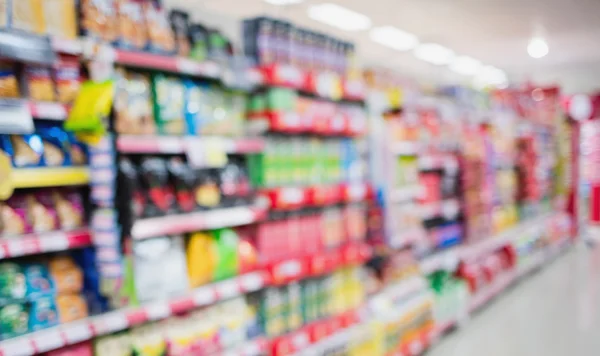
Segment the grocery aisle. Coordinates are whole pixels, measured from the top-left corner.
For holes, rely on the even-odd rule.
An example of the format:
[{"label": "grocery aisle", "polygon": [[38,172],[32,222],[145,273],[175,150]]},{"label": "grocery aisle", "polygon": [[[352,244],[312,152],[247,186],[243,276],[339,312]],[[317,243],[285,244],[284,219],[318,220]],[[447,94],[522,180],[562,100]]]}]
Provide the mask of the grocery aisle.
[{"label": "grocery aisle", "polygon": [[600,276],[600,246],[591,251],[581,243],[548,266],[524,279],[479,312],[462,328],[442,338],[439,344],[429,352],[427,356],[531,356],[542,355],[547,356],[590,355],[600,350]]}]

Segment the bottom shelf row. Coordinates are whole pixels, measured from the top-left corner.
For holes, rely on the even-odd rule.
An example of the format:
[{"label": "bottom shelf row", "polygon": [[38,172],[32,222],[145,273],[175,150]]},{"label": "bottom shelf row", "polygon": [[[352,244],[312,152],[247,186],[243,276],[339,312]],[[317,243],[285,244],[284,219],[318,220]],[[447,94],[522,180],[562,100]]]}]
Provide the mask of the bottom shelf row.
[{"label": "bottom shelf row", "polygon": [[[47,356],[133,356],[223,355],[230,356],[289,355],[310,356],[330,354],[353,356],[418,356],[464,318],[484,305],[516,281],[554,258],[569,245],[569,240],[561,240],[522,255],[512,267],[502,270],[484,286],[466,294],[462,304],[449,313],[434,286],[418,275],[412,276],[367,297],[362,267],[356,266],[344,267],[327,276],[315,277],[281,286],[274,286],[197,310],[193,312],[138,326],[126,331],[100,337],[96,340],[49,352]],[[63,337],[70,337],[69,344],[90,338],[90,334],[98,334],[91,324],[72,325],[68,335],[49,330],[35,334],[38,350],[26,350],[15,344],[10,349],[3,343],[0,355],[5,356],[29,355],[33,351],[53,349],[51,343],[64,343]],[[156,319],[162,319],[161,309],[155,309]]]}]

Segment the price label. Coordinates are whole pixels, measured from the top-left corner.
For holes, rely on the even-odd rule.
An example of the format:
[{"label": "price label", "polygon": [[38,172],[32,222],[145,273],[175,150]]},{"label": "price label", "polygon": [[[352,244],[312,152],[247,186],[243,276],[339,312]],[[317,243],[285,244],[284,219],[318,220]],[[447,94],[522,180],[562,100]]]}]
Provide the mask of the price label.
[{"label": "price label", "polygon": [[69,240],[65,232],[51,232],[51,233],[47,233],[40,237],[39,240],[40,250],[44,252],[57,251],[61,251],[69,249]]},{"label": "price label", "polygon": [[146,309],[146,313],[148,317],[149,320],[159,320],[164,319],[171,315],[171,311],[169,306],[168,304],[163,302],[159,302],[149,306]]},{"label": "price label", "polygon": [[34,335],[33,340],[36,346],[37,352],[43,352],[52,350],[60,348],[64,345],[62,338],[57,328],[53,330],[49,330],[41,331]]},{"label": "price label", "polygon": [[202,168],[210,167],[211,168],[217,168],[225,166],[227,164],[226,141],[220,138],[214,138],[207,137],[202,139],[194,138],[188,138],[186,145],[186,152],[188,161],[193,167]]},{"label": "price label", "polygon": [[18,338],[11,340],[3,341],[0,349],[2,356],[14,356],[33,355],[36,353],[33,346],[32,341],[28,338]]},{"label": "price label", "polygon": [[241,277],[241,284],[246,292],[249,292],[256,291],[262,288],[264,284],[262,275],[259,273],[250,273],[252,274],[248,274]]},{"label": "price label", "polygon": [[290,83],[294,85],[301,85],[303,80],[302,72],[299,69],[292,66],[284,65],[280,65],[277,72],[278,76],[282,81]]},{"label": "price label", "polygon": [[67,325],[69,326],[62,327],[62,332],[69,344],[74,344],[83,341],[91,339],[93,337],[89,322],[75,322],[77,323]]},{"label": "price label", "polygon": [[303,193],[302,189],[298,188],[283,188],[281,192],[281,196],[284,203],[289,204],[298,204],[298,203],[302,202],[303,197]]},{"label": "price label", "polygon": [[61,104],[55,103],[42,102],[38,102],[33,104],[33,114],[37,117],[46,118],[51,119],[62,120],[66,119],[67,113],[66,107]]},{"label": "price label", "polygon": [[181,57],[176,59],[176,67],[179,72],[193,75],[197,75],[201,74],[201,66],[199,62],[186,58],[181,58]]},{"label": "price label", "polygon": [[216,295],[214,289],[210,287],[202,287],[204,288],[197,289],[193,294],[194,302],[197,306],[201,306],[210,304],[216,300]]},{"label": "price label", "polygon": [[220,298],[223,299],[229,299],[234,297],[240,294],[240,289],[238,285],[237,280],[233,279],[235,280],[225,281],[218,284],[216,288]]}]

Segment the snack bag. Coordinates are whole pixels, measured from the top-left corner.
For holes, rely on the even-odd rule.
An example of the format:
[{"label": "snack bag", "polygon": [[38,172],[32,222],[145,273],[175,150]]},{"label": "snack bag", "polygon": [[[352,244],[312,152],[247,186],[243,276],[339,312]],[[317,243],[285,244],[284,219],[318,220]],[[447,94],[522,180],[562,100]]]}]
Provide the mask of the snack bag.
[{"label": "snack bag", "polygon": [[4,340],[10,338],[25,334],[29,331],[29,312],[25,305],[21,304],[11,304],[0,307],[0,339]]},{"label": "snack bag", "polygon": [[30,300],[39,299],[43,297],[55,295],[55,287],[50,275],[47,267],[38,263],[32,263],[23,267],[23,271],[27,286],[27,293],[26,297]]},{"label": "snack bag", "polygon": [[16,300],[21,300],[25,298],[27,294],[27,286],[25,276],[20,265],[10,262],[4,262],[0,264],[0,301],[4,302],[8,302]]},{"label": "snack bag", "polygon": [[189,34],[191,45],[190,57],[195,60],[202,61],[206,59],[208,54],[208,31],[203,25],[199,24],[194,24],[189,27]]},{"label": "snack bag", "polygon": [[60,323],[66,323],[82,319],[88,316],[88,310],[87,305],[83,297],[79,295],[62,295],[57,297],[56,298],[56,304],[58,313],[60,317]]},{"label": "snack bag", "polygon": [[16,98],[20,97],[20,92],[15,65],[12,63],[4,62],[0,62],[0,97],[5,98]]},{"label": "snack bag", "polygon": [[82,84],[81,89],[69,114],[69,116],[64,125],[65,129],[69,131],[73,131],[79,134],[85,134],[85,136],[79,135],[81,140],[86,139],[93,142],[93,137],[101,137],[104,133],[106,129],[104,123],[111,111],[114,89],[114,81],[107,81],[100,83],[91,81],[87,81]]},{"label": "snack bag", "polygon": [[238,272],[238,250],[239,238],[233,229],[219,229],[214,232],[216,240],[218,257],[214,273],[214,280],[220,280],[235,276]]},{"label": "snack bag", "polygon": [[58,325],[60,322],[56,303],[53,297],[45,297],[37,298],[30,303],[29,327],[30,331],[35,331]]},{"label": "snack bag", "polygon": [[190,53],[189,28],[189,14],[186,12],[178,10],[172,10],[169,15],[171,27],[175,37],[177,53],[179,56],[188,57]]},{"label": "snack bag", "polygon": [[185,88],[185,117],[187,129],[187,133],[191,135],[201,135],[205,122],[208,122],[212,112],[210,103],[209,90],[207,87],[199,85],[191,80],[187,79],[183,81]]},{"label": "snack bag", "polygon": [[174,53],[176,49],[176,45],[174,35],[169,23],[166,13],[157,0],[146,0],[143,4],[144,13],[147,25],[150,43],[149,44],[150,51],[159,53],[170,54]]},{"label": "snack bag", "polygon": [[167,166],[170,176],[171,183],[174,188],[177,206],[179,211],[184,213],[193,211],[196,207],[196,202],[194,196],[194,189],[196,178],[196,176],[192,168],[179,157],[173,157],[168,161]]},{"label": "snack bag", "polygon": [[77,191],[64,189],[66,190],[55,190],[52,192],[52,196],[59,221],[60,228],[64,230],[71,230],[83,226],[84,221],[84,213],[82,197]]},{"label": "snack bag", "polygon": [[56,212],[53,206],[51,195],[46,191],[40,191],[35,194],[30,193],[26,195],[25,199],[27,207],[28,220],[32,227],[33,232],[46,232],[56,230],[58,227],[58,220]]},{"label": "snack bag", "polygon": [[86,145],[79,141],[77,139],[73,133],[67,133],[69,141],[69,145],[70,149],[69,155],[71,159],[71,165],[75,166],[86,165],[88,164],[88,153]]},{"label": "snack bag", "polygon": [[129,333],[121,333],[123,334],[109,335],[100,337],[96,339],[94,347],[94,356],[131,356],[132,352],[131,345],[131,338]]},{"label": "snack bag", "polygon": [[169,135],[183,135],[185,132],[184,109],[184,100],[185,90],[181,81],[174,77],[170,77],[160,74],[155,74],[152,78],[152,86],[154,101],[154,114],[159,133]]},{"label": "snack bag", "polygon": [[10,137],[3,136],[3,140],[10,140],[3,146],[6,148],[6,152],[12,157],[13,166],[20,168],[25,167],[34,167],[42,165],[42,157],[44,148],[43,146],[43,142],[39,135],[35,134],[29,135],[10,135]]},{"label": "snack bag", "polygon": [[44,101],[55,101],[56,98],[54,85],[52,81],[51,71],[50,68],[31,64],[26,64],[24,70],[25,87],[27,88],[29,97],[33,100]]},{"label": "snack bag", "polygon": [[167,346],[162,331],[159,327],[159,324],[147,324],[142,326],[134,328],[131,332],[132,347],[136,356],[162,356],[166,354]]},{"label": "snack bag", "polygon": [[97,38],[110,43],[116,40],[118,36],[118,26],[117,15],[114,0],[81,0],[81,25],[84,35],[90,37]]},{"label": "snack bag", "polygon": [[216,262],[218,257],[216,242],[213,236],[205,232],[192,233],[188,241],[187,250],[187,266],[188,270],[190,287],[195,288],[212,281],[215,273]]},{"label": "snack bag", "polygon": [[45,22],[42,5],[43,0],[14,0],[8,2],[11,22],[11,27],[17,29],[33,33],[43,33],[45,30]]},{"label": "snack bag", "polygon": [[62,39],[76,39],[77,35],[76,10],[76,0],[42,0],[46,28],[45,32],[50,35]]},{"label": "snack bag", "polygon": [[0,28],[8,28],[9,24],[9,15],[8,2],[11,0],[0,0]]},{"label": "snack bag", "polygon": [[196,202],[201,208],[210,209],[218,207],[221,203],[221,192],[219,188],[218,171],[211,169],[204,169],[199,172],[199,176],[196,183],[195,194]]},{"label": "snack bag", "polygon": [[39,135],[42,139],[44,147],[43,156],[43,163],[47,166],[59,166],[70,165],[71,161],[69,156],[70,150],[70,144],[67,133],[60,127],[45,125],[40,125],[37,130]]},{"label": "snack bag", "polygon": [[32,227],[29,223],[28,218],[26,199],[23,195],[14,194],[5,202],[0,202],[0,225],[2,228],[1,233],[3,237],[19,236],[28,233],[32,231]]},{"label": "snack bag", "polygon": [[118,16],[118,23],[119,35],[117,43],[121,48],[128,49],[141,50],[146,48],[148,41],[148,35],[142,7],[143,1],[139,0],[116,0],[116,4]]},{"label": "snack bag", "polygon": [[60,255],[51,258],[48,264],[48,268],[53,281],[54,281],[56,288],[56,293],[59,295],[75,294],[80,293],[83,289],[83,273],[81,269],[70,256],[64,255]]},{"label": "snack bag", "polygon": [[143,158],[140,164],[139,173],[142,188],[146,191],[145,196],[148,197],[145,207],[144,216],[160,216],[165,215],[171,212],[174,206],[175,200],[172,187],[169,181],[169,173],[164,159],[158,158]]},{"label": "snack bag", "polygon": [[56,84],[56,89],[58,100],[60,103],[71,104],[76,98],[81,86],[81,80],[80,63],[76,56],[61,55],[54,72],[54,76]]},{"label": "snack bag", "polygon": [[141,134],[150,135],[156,133],[156,126],[152,110],[150,78],[146,75],[126,71],[123,67],[116,70],[117,77],[116,81],[115,110],[115,128],[118,133],[127,134]]}]

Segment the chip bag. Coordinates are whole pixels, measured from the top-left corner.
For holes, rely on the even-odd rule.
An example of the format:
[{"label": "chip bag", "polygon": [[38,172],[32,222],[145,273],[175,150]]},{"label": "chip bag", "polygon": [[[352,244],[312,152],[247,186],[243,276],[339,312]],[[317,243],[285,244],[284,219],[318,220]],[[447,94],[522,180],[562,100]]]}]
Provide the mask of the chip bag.
[{"label": "chip bag", "polygon": [[76,99],[72,109],[64,125],[65,130],[76,132],[80,140],[86,143],[95,143],[105,133],[106,129],[105,123],[111,110],[114,93],[114,82],[111,80],[100,82],[87,81],[82,84],[81,89]]}]

